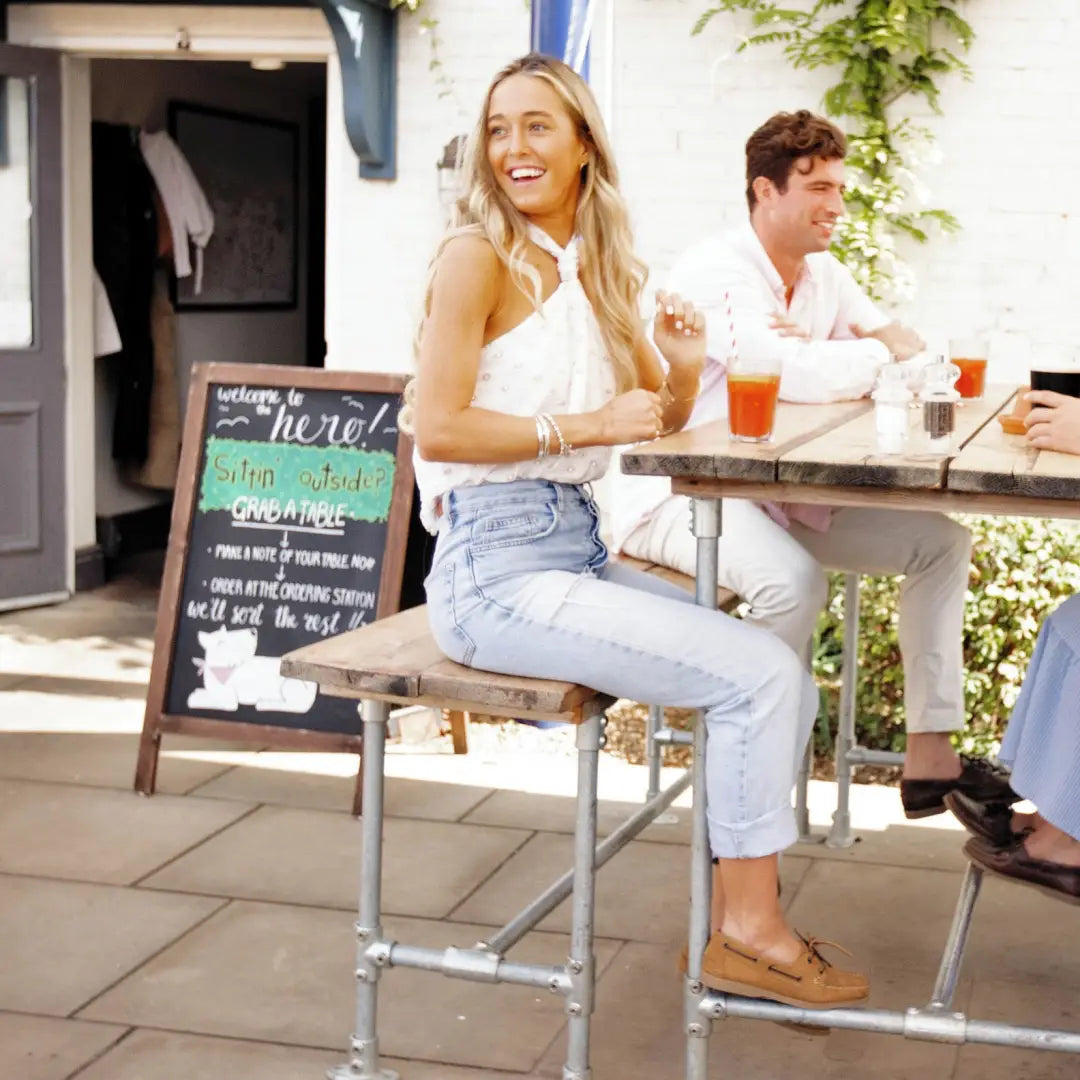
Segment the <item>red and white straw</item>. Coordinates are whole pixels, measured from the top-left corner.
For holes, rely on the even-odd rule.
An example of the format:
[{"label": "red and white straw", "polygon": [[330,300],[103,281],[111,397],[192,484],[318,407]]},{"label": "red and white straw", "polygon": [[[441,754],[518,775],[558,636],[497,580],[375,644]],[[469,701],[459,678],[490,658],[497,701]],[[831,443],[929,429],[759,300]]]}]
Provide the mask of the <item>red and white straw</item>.
[{"label": "red and white straw", "polygon": [[733,311],[729,291],[724,291],[724,299],[729,328],[730,342],[730,352],[729,361],[737,361],[738,357],[737,342],[735,330]]}]

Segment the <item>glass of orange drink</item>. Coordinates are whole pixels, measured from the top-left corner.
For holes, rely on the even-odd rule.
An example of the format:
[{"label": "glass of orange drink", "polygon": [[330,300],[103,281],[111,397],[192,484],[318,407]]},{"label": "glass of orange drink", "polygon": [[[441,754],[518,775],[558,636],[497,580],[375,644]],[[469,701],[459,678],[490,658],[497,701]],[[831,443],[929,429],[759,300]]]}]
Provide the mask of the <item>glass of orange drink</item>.
[{"label": "glass of orange drink", "polygon": [[757,357],[750,359],[736,356],[728,360],[727,380],[729,428],[732,440],[739,442],[768,442],[772,437],[781,376],[780,358]]},{"label": "glass of orange drink", "polygon": [[955,388],[963,400],[976,400],[982,397],[985,389],[988,349],[986,341],[979,338],[950,339],[949,346],[950,360],[960,371],[960,375],[955,384]]}]

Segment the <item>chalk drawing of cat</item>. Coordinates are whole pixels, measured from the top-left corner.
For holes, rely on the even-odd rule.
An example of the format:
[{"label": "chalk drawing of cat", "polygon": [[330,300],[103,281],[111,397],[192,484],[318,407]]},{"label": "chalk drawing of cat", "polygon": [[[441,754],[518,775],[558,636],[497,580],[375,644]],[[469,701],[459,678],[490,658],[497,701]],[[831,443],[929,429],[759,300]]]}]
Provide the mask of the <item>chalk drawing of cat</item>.
[{"label": "chalk drawing of cat", "polygon": [[229,631],[223,626],[211,632],[198,632],[198,639],[206,658],[193,661],[202,673],[204,685],[189,694],[187,705],[191,709],[208,709],[236,711],[240,705],[254,706],[256,710],[301,713],[309,712],[317,695],[317,683],[282,676],[279,670],[280,658],[256,655],[259,634],[251,627]]}]

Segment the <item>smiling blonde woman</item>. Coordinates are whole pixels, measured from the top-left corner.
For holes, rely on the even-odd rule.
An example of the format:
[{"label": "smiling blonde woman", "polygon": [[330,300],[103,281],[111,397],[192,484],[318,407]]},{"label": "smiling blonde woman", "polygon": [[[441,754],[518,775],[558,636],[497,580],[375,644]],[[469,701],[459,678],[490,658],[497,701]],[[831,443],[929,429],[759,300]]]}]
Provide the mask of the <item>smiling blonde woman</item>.
[{"label": "smiling blonde woman", "polygon": [[709,729],[706,788],[719,922],[703,959],[704,980],[716,988],[818,1008],[859,1001],[867,995],[867,980],[825,962],[812,939],[798,936],[786,925],[777,897],[778,852],[797,838],[790,790],[816,712],[817,692],[795,653],[772,634],[692,603],[683,591],[609,561],[588,484],[606,472],[613,448],[683,427],[693,405],[704,360],[704,318],[676,295],[657,293],[652,342],[647,341],[638,309],[644,272],[633,255],[628,219],[603,123],[586,83],[559,61],[531,54],[503,68],[489,88],[468,156],[467,189],[433,264],[411,398],[423,521],[439,537],[427,588],[432,633],[448,657],[481,670],[578,682],[614,696],[703,710]]}]

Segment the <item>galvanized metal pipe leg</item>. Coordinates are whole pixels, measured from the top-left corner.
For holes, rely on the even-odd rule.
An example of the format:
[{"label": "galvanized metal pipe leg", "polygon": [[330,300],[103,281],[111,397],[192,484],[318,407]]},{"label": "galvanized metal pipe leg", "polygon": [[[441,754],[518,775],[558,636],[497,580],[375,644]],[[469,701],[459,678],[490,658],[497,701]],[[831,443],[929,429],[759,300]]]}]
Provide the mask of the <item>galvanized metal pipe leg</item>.
[{"label": "galvanized metal pipe leg", "polygon": [[854,573],[845,574],[844,635],[840,712],[836,747],[835,764],[837,784],[837,808],[833,816],[833,825],[826,843],[829,848],[845,848],[851,846],[854,840],[851,830],[850,799],[853,768],[849,755],[856,744],[855,730],[858,668],[859,622],[859,576]]},{"label": "galvanized metal pipe leg", "polygon": [[686,1039],[686,1080],[707,1080],[709,1039],[712,1023],[700,1010],[706,990],[701,980],[702,957],[710,935],[712,869],[708,836],[705,793],[706,725],[703,716],[699,715],[695,728],[692,766],[693,788],[690,893],[690,920],[688,940],[688,965],[684,988],[684,1023]]},{"label": "galvanized metal pipe leg", "polygon": [[931,1008],[948,1009],[951,1005],[958,981],[974,910],[981,886],[983,870],[973,864],[969,864],[963,880],[960,893],[930,1003]]},{"label": "galvanized metal pipe leg", "polygon": [[[700,980],[702,956],[709,937],[712,873],[706,811],[705,769],[707,733],[703,715],[699,714],[694,731],[692,771],[693,803],[692,812],[690,918],[688,942],[688,967],[684,991],[684,1022],[686,1038],[686,1080],[707,1080],[709,1036],[712,1022],[700,1012],[700,1006],[705,990]],[[717,540],[721,532],[721,504],[719,500],[694,498],[692,502],[691,527],[697,542],[696,603],[711,609],[717,609],[718,548]]]},{"label": "galvanized metal pipe leg", "polygon": [[572,914],[571,945],[567,968],[570,979],[570,992],[567,998],[568,1032],[567,1056],[563,1071],[563,1080],[590,1080],[589,1056],[591,1016],[594,1008],[595,964],[593,951],[596,861],[598,765],[604,722],[604,712],[597,707],[577,729],[578,775]]},{"label": "galvanized metal pipe leg", "polygon": [[803,843],[813,843],[817,841],[811,832],[809,817],[808,800],[808,786],[813,764],[814,754],[814,738],[810,735],[797,778],[796,789],[796,820],[798,832],[798,842]]},{"label": "galvanized metal pipe leg", "polygon": [[356,925],[357,943],[356,977],[357,981],[356,1017],[349,1064],[330,1070],[329,1080],[399,1080],[395,1071],[379,1067],[377,1031],[377,1006],[378,984],[381,969],[371,958],[369,952],[372,946],[382,942],[381,909],[382,839],[384,803],[384,764],[386,731],[390,706],[385,702],[364,701],[362,707],[363,722],[362,785],[363,813],[361,824],[362,851],[359,896],[359,917]]},{"label": "galvanized metal pipe leg", "polygon": [[645,750],[648,769],[648,784],[646,801],[655,797],[660,791],[661,768],[663,761],[663,748],[656,740],[655,736],[663,725],[664,719],[664,710],[662,706],[650,705],[648,709],[648,715],[646,727],[646,745]]}]

